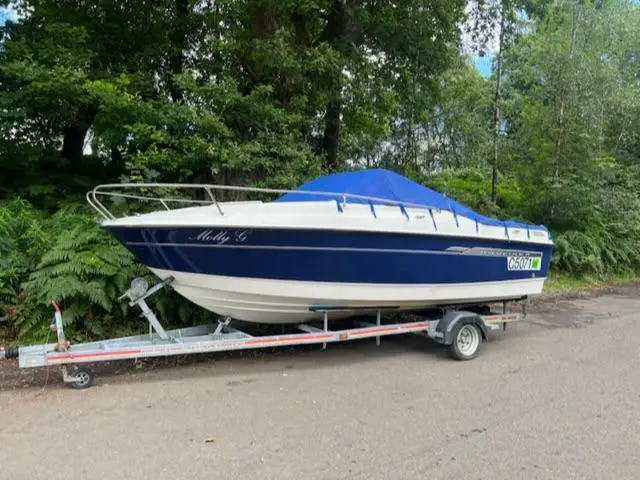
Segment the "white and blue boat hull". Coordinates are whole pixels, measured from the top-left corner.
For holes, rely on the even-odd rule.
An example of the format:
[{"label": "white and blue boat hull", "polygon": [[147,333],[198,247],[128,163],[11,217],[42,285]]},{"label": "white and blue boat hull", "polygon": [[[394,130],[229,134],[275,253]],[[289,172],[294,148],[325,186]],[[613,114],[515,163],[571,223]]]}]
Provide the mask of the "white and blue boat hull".
[{"label": "white and blue boat hull", "polygon": [[111,185],[96,187],[89,197],[90,203],[106,219],[101,225],[116,237],[142,262],[161,278],[174,277],[173,288],[192,302],[221,315],[257,323],[298,323],[323,316],[317,309],[350,309],[384,307],[412,309],[516,299],[541,293],[549,268],[553,243],[546,227],[484,217],[440,194],[390,171],[376,169],[335,174],[314,180],[272,202],[217,202],[212,191],[228,188],[247,192],[240,187],[200,185],[211,199],[211,205],[172,209],[168,197],[155,197],[150,200],[161,203],[165,210],[116,218],[99,199],[100,195],[111,195],[117,201],[148,199],[138,194],[119,194],[117,189],[173,189],[180,186],[164,184]]},{"label": "white and blue boat hull", "polygon": [[160,278],[174,277],[174,289],[194,303],[213,312],[241,320],[262,323],[295,323],[321,317],[318,308],[360,308],[381,306],[402,309],[414,309],[440,305],[475,303],[519,298],[540,293],[549,267],[551,245],[544,245],[430,235],[310,229],[176,227],[114,227],[105,227]]}]

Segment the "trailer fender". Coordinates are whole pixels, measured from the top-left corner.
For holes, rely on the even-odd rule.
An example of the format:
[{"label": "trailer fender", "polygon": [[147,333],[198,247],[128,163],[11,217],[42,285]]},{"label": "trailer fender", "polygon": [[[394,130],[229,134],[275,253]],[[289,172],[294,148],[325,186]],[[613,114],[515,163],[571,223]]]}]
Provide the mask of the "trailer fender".
[{"label": "trailer fender", "polygon": [[467,311],[452,311],[454,310],[446,312],[442,319],[438,324],[436,328],[437,336],[442,344],[449,345],[453,343],[453,333],[454,329],[457,325],[470,324],[474,324],[478,326],[481,332],[483,341],[487,339],[487,328],[481,316],[476,313]]}]

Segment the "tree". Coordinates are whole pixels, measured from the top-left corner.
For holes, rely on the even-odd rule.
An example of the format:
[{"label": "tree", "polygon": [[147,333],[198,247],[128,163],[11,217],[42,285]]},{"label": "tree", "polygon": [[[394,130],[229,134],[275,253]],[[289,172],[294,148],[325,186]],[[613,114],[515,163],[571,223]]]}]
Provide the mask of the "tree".
[{"label": "tree", "polygon": [[[13,147],[5,145],[0,158],[2,173],[16,178],[15,171],[32,172],[42,179],[45,171],[46,184],[51,184],[53,178],[65,179],[68,186],[75,182],[83,188],[88,187],[87,177],[99,178],[101,172],[111,176],[120,172],[124,164],[119,144],[100,145],[108,149],[108,156],[85,156],[89,134],[102,112],[104,95],[95,95],[96,88],[106,84],[116,84],[124,79],[143,97],[152,98],[162,95],[162,82],[170,80],[177,63],[164,61],[174,53],[164,31],[171,30],[180,11],[172,7],[176,1],[156,2],[149,8],[142,8],[138,1],[97,0],[92,2],[73,0],[56,1],[30,0],[13,4],[21,21],[9,23],[2,29],[3,41],[0,51],[0,123]],[[27,173],[23,180],[31,192],[38,180]],[[198,32],[197,22],[193,22],[190,32]],[[102,168],[105,161],[112,162],[108,168]],[[29,155],[16,155],[19,150]],[[46,188],[51,194],[56,189]]]},{"label": "tree", "polygon": [[574,270],[601,270],[624,264],[626,257],[633,266],[638,261],[628,253],[638,249],[636,219],[638,207],[637,182],[637,116],[640,87],[637,82],[637,68],[629,68],[636,60],[640,45],[640,10],[629,2],[595,2],[591,4],[570,0],[550,7],[534,32],[524,37],[506,58],[506,118],[512,169],[518,173],[527,199],[527,217],[547,224],[560,235],[564,265],[573,265]]},{"label": "tree", "polygon": [[494,84],[492,115],[493,149],[491,165],[492,172],[491,191],[491,199],[495,204],[497,195],[497,181],[500,162],[500,140],[502,136],[501,104],[502,100],[502,86],[504,71],[503,63],[505,52],[513,47],[522,34],[527,31],[526,22],[531,17],[540,19],[549,0],[481,0],[476,3],[471,11],[471,22],[469,23],[472,42],[472,51],[484,56],[493,36],[497,36],[497,43],[494,58],[495,67],[493,72]]}]

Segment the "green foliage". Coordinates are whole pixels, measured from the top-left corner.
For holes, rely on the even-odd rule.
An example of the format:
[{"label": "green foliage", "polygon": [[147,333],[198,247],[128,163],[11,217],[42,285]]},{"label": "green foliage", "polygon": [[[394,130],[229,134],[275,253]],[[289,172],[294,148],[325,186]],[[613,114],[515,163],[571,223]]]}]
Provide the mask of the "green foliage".
[{"label": "green foliage", "polygon": [[100,230],[87,214],[73,207],[64,208],[50,217],[44,216],[24,201],[16,200],[7,203],[0,208],[0,247],[3,262],[0,277],[0,299],[3,305],[3,323],[20,338],[43,339],[48,327],[52,301],[60,302],[65,310],[64,319],[71,332],[83,332],[94,335],[102,333],[102,326],[111,320],[108,315],[98,316],[114,310],[113,301],[118,291],[124,287],[127,277],[141,268],[135,264],[132,256]]},{"label": "green foliage", "polygon": [[38,255],[46,248],[47,239],[41,227],[43,219],[42,215],[20,199],[2,203],[0,207],[0,301],[2,308],[0,326],[4,326],[12,336],[16,336],[20,327],[17,320],[22,318],[24,299],[21,283],[35,267]]},{"label": "green foliage", "polygon": [[133,274],[140,274],[140,268],[135,265],[133,256],[103,232],[86,216],[58,214],[55,215],[66,222],[73,222],[62,227],[48,251],[42,255],[35,269],[24,284],[25,298],[38,305],[47,306],[53,301],[59,302],[63,309],[63,322],[70,331],[80,331],[92,336],[104,334],[103,325],[115,321],[113,314],[126,312],[116,312],[114,301],[118,294],[124,291]]},{"label": "green foliage", "polygon": [[421,182],[435,190],[445,194],[459,202],[485,215],[522,220],[521,215],[523,198],[520,186],[515,178],[500,178],[498,189],[497,201],[494,205],[491,201],[491,172],[489,168],[468,167],[464,168],[446,170],[436,175],[424,178]]},{"label": "green foliage", "polygon": [[[55,301],[61,305],[67,336],[72,339],[103,337],[117,331],[134,331],[144,327],[143,322],[136,321],[139,313],[117,298],[128,288],[130,280],[139,276],[145,277],[151,284],[158,280],[110,235],[102,231],[83,207],[73,205],[62,209],[51,216],[45,216],[22,200],[16,200],[0,205],[0,302],[2,306],[0,324],[8,335],[26,341],[41,341],[45,339],[52,316],[51,303]],[[180,299],[163,292],[154,299],[156,307],[170,325],[184,325],[202,321],[210,316]]]},{"label": "green foliage", "polygon": [[544,290],[548,292],[565,292],[588,288],[608,288],[614,285],[618,285],[628,283],[637,283],[640,278],[637,272],[614,273],[614,272],[596,275],[589,275],[587,274],[579,276],[568,274],[564,272],[560,273],[553,272],[545,283]]},{"label": "green foliage", "polygon": [[556,269],[574,274],[590,274],[603,275],[607,273],[627,273],[640,269],[640,205],[637,194],[640,185],[637,166],[624,167],[608,159],[597,159],[585,169],[587,175],[576,178],[563,184],[562,194],[555,193],[545,198],[552,213],[550,224],[558,234],[555,240],[554,265]]},{"label": "green foliage", "polygon": [[638,129],[636,123],[640,90],[636,77],[637,69],[629,69],[629,63],[640,47],[640,10],[626,1],[585,3],[569,2],[548,5],[532,33],[522,36],[506,58],[506,145],[510,156],[508,166],[518,178],[526,202],[521,205],[524,217],[548,226],[555,233],[554,269],[577,275],[601,275],[638,269],[639,236],[640,220],[638,202]]},{"label": "green foliage", "polygon": [[[372,110],[365,112],[350,110],[345,111],[345,128],[350,130],[357,127],[359,132],[350,136],[344,150],[354,163],[360,165],[378,165],[421,176],[427,176],[442,169],[477,167],[484,166],[489,155],[490,141],[490,89],[488,84],[473,67],[467,64],[463,58],[456,58],[440,76],[440,80],[428,93],[418,79],[407,80],[405,84],[375,92],[373,84],[364,91],[354,91],[353,94],[361,95],[358,104],[372,105]],[[408,71],[404,74],[411,78],[412,72]]]}]

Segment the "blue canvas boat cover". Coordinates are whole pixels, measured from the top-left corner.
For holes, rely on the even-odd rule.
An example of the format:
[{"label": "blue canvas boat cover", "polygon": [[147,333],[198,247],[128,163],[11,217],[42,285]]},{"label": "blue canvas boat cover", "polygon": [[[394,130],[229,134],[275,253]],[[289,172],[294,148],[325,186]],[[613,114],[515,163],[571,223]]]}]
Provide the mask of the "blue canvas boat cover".
[{"label": "blue canvas boat cover", "polygon": [[[481,215],[444,195],[430,189],[396,173],[385,169],[367,169],[358,171],[344,172],[319,177],[300,186],[293,192],[285,194],[276,200],[281,202],[324,201],[335,199],[342,200],[339,194],[347,194],[378,198],[391,201],[404,206],[421,206],[447,210],[474,220],[480,224],[527,229],[533,228],[547,230],[543,225],[530,225],[509,220],[503,221]],[[361,203],[382,204],[386,202],[348,197],[347,203]],[[335,197],[319,194],[314,192],[321,192],[336,193]]]}]

